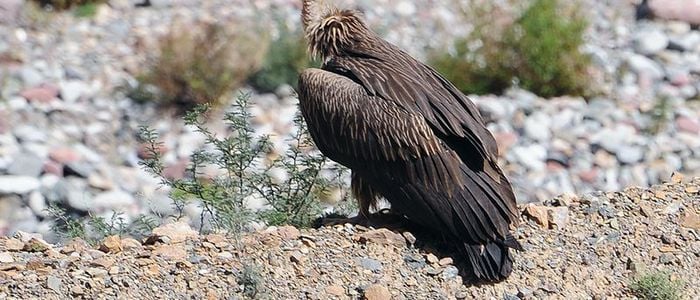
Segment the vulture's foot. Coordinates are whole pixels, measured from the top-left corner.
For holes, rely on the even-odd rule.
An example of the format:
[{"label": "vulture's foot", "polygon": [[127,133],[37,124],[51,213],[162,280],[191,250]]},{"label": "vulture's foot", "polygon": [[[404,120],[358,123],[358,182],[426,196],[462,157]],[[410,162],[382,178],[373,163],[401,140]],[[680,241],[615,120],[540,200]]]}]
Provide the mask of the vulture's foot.
[{"label": "vulture's foot", "polygon": [[359,225],[366,227],[383,228],[401,228],[405,227],[407,219],[403,215],[395,213],[390,210],[385,208],[375,213],[370,214],[367,216],[360,214],[354,217],[349,218],[335,217],[323,217],[318,220],[319,226],[330,226],[346,224]]}]

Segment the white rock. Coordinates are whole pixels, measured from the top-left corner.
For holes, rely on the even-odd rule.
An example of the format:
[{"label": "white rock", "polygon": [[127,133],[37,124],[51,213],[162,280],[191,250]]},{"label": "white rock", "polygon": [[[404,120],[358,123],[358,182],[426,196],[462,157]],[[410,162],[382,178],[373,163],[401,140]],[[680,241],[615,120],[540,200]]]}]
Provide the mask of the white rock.
[{"label": "white rock", "polygon": [[42,217],[46,217],[48,216],[46,200],[44,196],[38,191],[34,191],[29,194],[28,200],[28,205],[34,213],[36,215]]},{"label": "white rock", "polygon": [[643,159],[644,155],[644,151],[641,147],[637,146],[631,146],[625,145],[618,149],[616,153],[617,159],[621,162],[627,164],[634,164],[639,162]]},{"label": "white rock", "polygon": [[112,191],[104,192],[97,194],[93,200],[94,208],[110,209],[114,210],[115,209],[124,208],[134,204],[136,199],[130,194],[121,190],[114,190]]},{"label": "white rock", "polygon": [[4,176],[0,176],[0,194],[25,194],[36,190],[41,186],[40,182],[37,178],[28,176],[21,176],[8,175]]},{"label": "white rock", "polygon": [[665,74],[663,69],[658,63],[651,59],[645,56],[637,54],[632,54],[627,57],[627,62],[632,70],[639,76],[646,76],[653,80],[659,80],[663,78]]},{"label": "white rock", "polygon": [[88,85],[81,81],[75,80],[71,80],[69,81],[65,81],[60,83],[60,89],[61,97],[65,102],[69,103],[73,103],[75,102],[88,91],[89,88]]},{"label": "white rock", "polygon": [[530,169],[535,171],[539,171],[544,170],[547,153],[546,149],[542,145],[538,144],[534,144],[529,146],[519,146],[512,148],[509,154],[510,155],[514,156],[515,160],[520,163],[524,165]]},{"label": "white rock", "polygon": [[661,30],[655,27],[647,27],[642,29],[635,34],[634,40],[634,44],[635,50],[639,53],[646,55],[653,55],[666,48],[669,43],[669,39],[667,35]]},{"label": "white rock", "polygon": [[527,118],[524,123],[524,130],[527,136],[539,142],[544,142],[549,140],[551,136],[551,129],[550,131],[551,120],[547,114],[540,112],[536,112]]}]

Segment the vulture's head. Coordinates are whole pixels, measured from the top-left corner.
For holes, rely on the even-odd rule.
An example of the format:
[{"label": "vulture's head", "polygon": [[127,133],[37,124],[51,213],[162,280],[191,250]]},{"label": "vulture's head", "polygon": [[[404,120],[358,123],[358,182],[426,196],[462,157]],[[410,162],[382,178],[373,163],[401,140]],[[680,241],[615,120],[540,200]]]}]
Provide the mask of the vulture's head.
[{"label": "vulture's head", "polygon": [[330,56],[337,55],[351,49],[357,45],[367,41],[373,34],[361,19],[359,11],[349,10],[342,10],[334,6],[330,5],[323,0],[303,0],[302,15],[302,21],[305,35],[309,44],[309,49],[312,55],[324,59]]}]

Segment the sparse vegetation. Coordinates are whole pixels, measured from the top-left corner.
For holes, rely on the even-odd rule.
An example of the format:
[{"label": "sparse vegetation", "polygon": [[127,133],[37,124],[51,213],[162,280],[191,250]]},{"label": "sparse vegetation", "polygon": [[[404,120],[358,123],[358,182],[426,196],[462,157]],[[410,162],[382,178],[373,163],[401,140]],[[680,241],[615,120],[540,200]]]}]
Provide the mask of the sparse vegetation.
[{"label": "sparse vegetation", "polygon": [[514,83],[543,97],[566,95],[586,95],[590,94],[587,72],[590,62],[590,58],[579,50],[583,43],[583,36],[587,23],[577,10],[563,5],[557,0],[534,0],[518,18],[509,17],[508,13],[494,5],[472,6],[465,17],[475,24],[471,35],[454,43],[454,55],[435,52],[431,55],[430,63],[464,92],[480,94],[493,93],[499,94]]},{"label": "sparse vegetation", "polygon": [[240,272],[238,276],[238,284],[242,286],[244,291],[243,294],[247,297],[252,299],[256,299],[263,291],[264,287],[262,282],[263,280],[262,276],[259,270],[254,266],[249,264],[245,264]]},{"label": "sparse vegetation", "polygon": [[278,36],[272,41],[261,68],[251,77],[249,81],[253,87],[262,92],[271,92],[281,85],[286,84],[296,87],[298,75],[303,69],[312,65],[313,63],[307,54],[306,45],[303,35],[299,30],[290,30],[287,26],[280,24],[278,27]]},{"label": "sparse vegetation", "polygon": [[[244,230],[246,225],[253,220],[260,220],[273,225],[291,224],[297,226],[311,226],[314,219],[320,215],[321,209],[316,194],[321,191],[342,187],[342,183],[333,176],[327,177],[322,176],[328,172],[343,172],[330,169],[325,158],[313,147],[300,117],[296,119],[297,130],[290,139],[290,147],[287,152],[274,159],[267,159],[267,155],[271,152],[271,144],[266,136],[256,137],[250,122],[251,117],[248,107],[249,94],[241,94],[223,119],[231,131],[227,137],[218,137],[209,130],[204,122],[208,110],[207,106],[200,106],[186,115],[185,120],[186,124],[193,126],[206,137],[206,146],[191,155],[187,178],[177,180],[163,177],[163,164],[157,150],[159,146],[157,134],[145,127],[142,131],[142,138],[147,141],[151,157],[141,163],[148,171],[161,178],[163,184],[171,188],[171,194],[176,210],[181,212],[186,204],[195,200],[199,201],[203,209],[200,231],[206,231],[208,222],[214,228],[228,231],[235,234]],[[267,208],[260,211],[251,211],[248,207],[248,201],[263,199]],[[203,169],[210,167],[219,170],[216,174],[204,174]],[[272,170],[281,171],[273,175]]]},{"label": "sparse vegetation", "polygon": [[140,77],[143,84],[151,84],[159,88],[162,94],[159,99],[162,104],[173,104],[179,107],[184,111],[192,108],[200,104],[208,104],[215,107],[224,104],[224,97],[243,83],[246,78],[259,67],[265,47],[254,34],[240,26],[201,22],[194,25],[189,25],[174,23],[171,27],[170,32],[160,40],[159,54],[151,66],[150,70]]},{"label": "sparse vegetation", "polygon": [[98,243],[108,236],[113,235],[142,237],[150,233],[160,223],[152,217],[142,215],[128,223],[125,215],[115,212],[108,218],[101,217],[90,214],[86,216],[75,215],[71,214],[61,207],[57,205],[51,205],[47,210],[49,214],[54,221],[52,227],[52,232],[56,233],[61,239],[66,239],[81,238],[92,244]]},{"label": "sparse vegetation", "polygon": [[34,0],[45,7],[50,7],[57,10],[62,10],[67,9],[78,6],[77,7],[89,5],[93,5],[93,6],[97,4],[107,2],[104,0]]},{"label": "sparse vegetation", "polygon": [[658,271],[653,271],[641,275],[634,279],[630,286],[630,288],[636,296],[641,299],[664,300],[672,300],[681,299],[680,293],[681,283],[675,280],[672,280],[669,273]]},{"label": "sparse vegetation", "polygon": [[96,3],[86,3],[84,4],[78,5],[75,10],[75,15],[78,17],[93,17],[97,12],[98,4]]}]

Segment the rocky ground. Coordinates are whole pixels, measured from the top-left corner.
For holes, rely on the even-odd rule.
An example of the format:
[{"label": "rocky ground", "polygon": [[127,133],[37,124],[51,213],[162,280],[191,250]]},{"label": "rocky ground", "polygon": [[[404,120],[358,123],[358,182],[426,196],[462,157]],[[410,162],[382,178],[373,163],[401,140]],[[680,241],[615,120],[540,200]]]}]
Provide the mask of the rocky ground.
[{"label": "rocky ground", "polygon": [[[166,189],[159,189],[158,182],[139,168],[139,125],[150,125],[162,135],[167,173],[181,176],[190,155],[204,140],[180,120],[156,109],[153,104],[139,104],[125,95],[120,87],[135,85],[135,79],[154,52],[157,38],[169,30],[170,21],[213,20],[272,24],[274,18],[298,27],[299,1],[283,0],[229,1],[152,1],[153,7],[135,7],[138,1],[114,0],[99,7],[93,18],[79,18],[73,13],[42,12],[28,7],[22,0],[4,0],[0,2],[0,204],[0,234],[11,234],[19,230],[42,233],[50,239],[51,218],[47,218],[47,206],[59,205],[78,215],[110,216],[120,211],[127,221],[144,213],[162,217],[174,213]],[[691,21],[635,20],[636,1],[582,1],[592,26],[586,36],[584,51],[592,55],[595,67],[591,74],[603,94],[594,99],[571,98],[543,99],[517,88],[502,96],[474,96],[503,150],[503,163],[522,203],[543,201],[564,192],[614,191],[629,186],[649,186],[677,171],[700,176],[700,106],[698,101],[700,86],[700,33]],[[450,1],[356,0],[345,3],[363,10],[369,23],[385,37],[421,59],[427,49],[442,46],[471,30]],[[253,94],[255,122],[259,134],[272,134],[278,152],[286,146],[284,137],[290,132],[296,102],[289,87],[281,87],[276,94]],[[194,204],[187,212],[195,220],[201,210]]]},{"label": "rocky ground", "polygon": [[700,294],[700,207],[700,177],[689,181],[676,174],[671,182],[649,188],[630,188],[617,192],[557,197],[544,205],[524,204],[522,221],[515,234],[526,250],[515,254],[515,271],[506,281],[494,285],[468,286],[462,284],[457,261],[444,252],[438,252],[418,234],[400,230],[395,231],[348,225],[300,230],[293,227],[271,227],[259,232],[234,237],[215,234],[200,236],[185,223],[172,223],[155,229],[151,236],[142,240],[113,236],[94,246],[77,239],[62,245],[51,245],[34,235],[21,233],[14,238],[0,238],[0,299],[58,298],[109,299],[118,298],[141,299],[237,299],[250,297],[262,299],[524,299],[619,299],[635,297],[628,287],[634,277],[656,270],[665,271],[681,283],[682,299],[697,299]]}]

